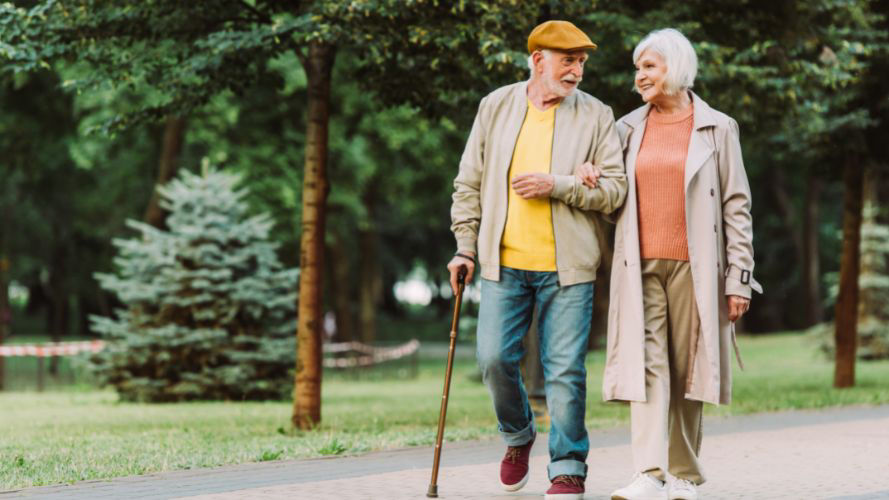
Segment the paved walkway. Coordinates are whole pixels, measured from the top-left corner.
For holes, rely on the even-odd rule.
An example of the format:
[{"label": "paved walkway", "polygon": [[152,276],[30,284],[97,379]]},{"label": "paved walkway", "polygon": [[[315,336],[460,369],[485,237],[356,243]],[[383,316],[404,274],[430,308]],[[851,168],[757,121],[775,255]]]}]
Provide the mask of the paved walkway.
[{"label": "paved walkway", "polygon": [[[702,499],[814,499],[825,498],[851,500],[889,499],[889,406],[806,412],[792,412],[706,420],[702,458],[709,481],[699,489]],[[353,457],[274,462],[191,471],[183,471],[0,493],[0,500],[17,497],[92,499],[110,498],[145,499],[186,498],[190,500],[279,499],[424,499],[430,477],[432,449],[417,448]],[[532,479],[519,493],[504,493],[496,482],[503,445],[497,441],[445,444],[438,484],[441,499],[541,498],[548,485],[545,472],[547,461],[545,439],[540,439],[531,456]],[[623,429],[592,433],[586,499],[606,499],[612,490],[624,484],[632,475],[628,432]]]}]

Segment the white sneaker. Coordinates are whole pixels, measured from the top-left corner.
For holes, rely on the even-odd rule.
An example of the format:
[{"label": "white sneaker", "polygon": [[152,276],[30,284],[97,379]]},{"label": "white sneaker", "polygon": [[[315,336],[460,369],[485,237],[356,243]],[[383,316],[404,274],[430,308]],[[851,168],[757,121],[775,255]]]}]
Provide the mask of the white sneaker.
[{"label": "white sneaker", "polygon": [[698,497],[695,483],[685,479],[674,477],[669,486],[669,500],[697,500]]},{"label": "white sneaker", "polygon": [[627,486],[613,492],[611,496],[612,500],[668,500],[668,489],[665,483],[646,473],[636,473],[633,477],[632,482]]}]

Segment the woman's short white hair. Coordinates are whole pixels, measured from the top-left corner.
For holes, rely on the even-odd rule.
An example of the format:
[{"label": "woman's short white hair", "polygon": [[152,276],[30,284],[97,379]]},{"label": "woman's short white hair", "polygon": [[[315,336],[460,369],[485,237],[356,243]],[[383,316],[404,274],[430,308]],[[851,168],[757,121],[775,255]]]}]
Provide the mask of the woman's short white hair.
[{"label": "woman's short white hair", "polygon": [[669,28],[653,31],[638,43],[633,52],[633,62],[636,63],[645,51],[649,50],[657,54],[663,59],[667,69],[664,82],[664,90],[667,95],[674,95],[680,91],[694,87],[693,86],[697,71],[697,57],[693,47],[687,38],[678,30]]}]

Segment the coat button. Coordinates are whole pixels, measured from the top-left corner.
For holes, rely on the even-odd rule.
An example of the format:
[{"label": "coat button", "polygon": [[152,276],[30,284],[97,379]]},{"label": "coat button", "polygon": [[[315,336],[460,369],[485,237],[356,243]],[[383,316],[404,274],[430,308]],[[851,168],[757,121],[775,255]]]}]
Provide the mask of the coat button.
[{"label": "coat button", "polygon": [[624,260],[625,268],[627,266],[627,262],[628,261]]},{"label": "coat button", "polygon": [[714,227],[714,232],[719,232],[717,231],[717,227],[714,223],[713,229]]},{"label": "coat button", "polygon": [[710,192],[711,197],[715,195],[713,187],[712,189],[711,187]]}]

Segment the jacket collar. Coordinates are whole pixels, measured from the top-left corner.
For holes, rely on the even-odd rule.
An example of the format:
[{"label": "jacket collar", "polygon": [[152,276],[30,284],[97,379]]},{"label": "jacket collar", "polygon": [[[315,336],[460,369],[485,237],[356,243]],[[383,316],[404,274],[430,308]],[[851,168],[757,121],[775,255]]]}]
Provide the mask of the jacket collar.
[{"label": "jacket collar", "polygon": [[[716,126],[716,120],[712,108],[702,99],[689,89],[689,93],[694,107],[693,116],[694,129],[699,130],[708,127]],[[645,122],[651,109],[651,105],[647,103],[646,104],[629,113],[623,120],[626,125],[632,128],[637,128]]]}]

